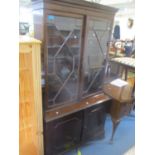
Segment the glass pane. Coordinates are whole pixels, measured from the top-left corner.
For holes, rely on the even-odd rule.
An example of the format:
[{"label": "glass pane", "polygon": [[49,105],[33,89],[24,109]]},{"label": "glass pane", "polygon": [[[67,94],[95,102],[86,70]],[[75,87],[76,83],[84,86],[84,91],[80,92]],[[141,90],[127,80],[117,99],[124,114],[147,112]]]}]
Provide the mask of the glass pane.
[{"label": "glass pane", "polygon": [[55,64],[56,62],[55,71],[58,76],[59,76],[62,81],[64,81],[68,78],[69,78],[70,75],[73,70],[74,65],[73,62],[74,58],[71,52],[70,50],[69,52],[69,48],[65,45],[64,46],[60,52],[55,58]]},{"label": "glass pane", "polygon": [[[49,105],[60,104],[65,102],[70,101],[75,99],[77,95],[78,79],[79,62],[80,54],[80,45],[82,21],[81,19],[49,15],[47,18],[47,33],[48,39],[47,37],[48,43],[47,41],[48,55],[48,75],[49,79],[48,93]],[[53,82],[52,79],[56,81]]]},{"label": "glass pane", "polygon": [[107,21],[99,21],[91,20],[89,21],[89,25],[88,38],[87,45],[84,57],[84,81],[83,94],[86,95],[91,94],[89,93],[94,93],[102,89],[102,83],[104,75],[105,63],[106,56],[107,50],[107,43],[109,39],[110,31],[110,27],[109,29],[110,23]]},{"label": "glass pane", "polygon": [[62,83],[61,82],[59,78],[60,77],[58,77],[54,74],[52,74],[48,76],[48,97],[51,102],[54,102],[52,101],[55,96],[60,88],[61,88]]}]

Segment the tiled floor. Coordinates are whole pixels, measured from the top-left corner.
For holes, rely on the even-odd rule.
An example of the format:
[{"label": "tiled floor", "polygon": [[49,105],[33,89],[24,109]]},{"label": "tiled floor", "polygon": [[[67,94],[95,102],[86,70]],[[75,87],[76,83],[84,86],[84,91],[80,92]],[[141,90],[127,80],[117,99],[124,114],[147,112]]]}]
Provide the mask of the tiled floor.
[{"label": "tiled floor", "polygon": [[[134,155],[135,136],[135,119],[134,114],[133,112],[132,116],[128,116],[123,118],[117,130],[114,138],[114,142],[113,144],[109,144],[112,128],[112,123],[110,117],[107,117],[107,118],[105,126],[105,138],[103,139],[89,142],[88,144],[79,148],[81,155]],[[77,151],[75,150],[65,154],[66,155],[77,155]]]}]

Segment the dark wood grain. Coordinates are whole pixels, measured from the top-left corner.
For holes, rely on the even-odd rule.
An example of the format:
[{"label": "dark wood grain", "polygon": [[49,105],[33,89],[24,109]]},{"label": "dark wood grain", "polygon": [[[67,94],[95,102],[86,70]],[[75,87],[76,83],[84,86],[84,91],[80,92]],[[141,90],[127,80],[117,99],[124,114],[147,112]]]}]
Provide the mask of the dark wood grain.
[{"label": "dark wood grain", "polygon": [[57,119],[72,113],[79,111],[83,109],[89,108],[89,107],[104,103],[105,102],[109,100],[110,100],[109,96],[102,94],[94,96],[93,96],[83,100],[81,102],[70,105],[64,106],[65,107],[60,107],[56,109],[52,109],[48,111],[45,112],[45,117],[44,115],[45,122],[49,122],[49,121]]},{"label": "dark wood grain", "polygon": [[[66,3],[65,0],[63,2],[57,1],[45,1],[47,2],[38,1],[34,3],[33,4],[33,8],[36,10],[43,9],[47,10],[51,10],[61,12],[74,13],[82,15],[87,15],[99,17],[107,19],[109,19],[113,20],[114,15],[117,11],[117,9],[112,8],[107,10],[106,8],[110,8],[106,6],[105,6],[101,8],[96,7],[95,9],[94,4],[94,3],[92,4],[91,2],[91,6],[84,5],[86,6],[74,4],[75,3],[73,0],[73,3]],[[86,4],[89,4],[89,2],[86,2]],[[83,2],[82,0],[80,1]]]},{"label": "dark wood grain", "polygon": [[119,10],[117,8],[109,7],[111,6],[106,6],[101,4],[89,2],[88,1],[78,0],[74,1],[76,0],[32,0],[34,6],[35,3],[42,2],[47,2],[59,4],[68,5],[73,5],[79,7],[84,7],[88,8],[86,9],[91,8],[99,10],[104,10],[114,13],[115,13]]},{"label": "dark wood grain", "polygon": [[[101,5],[80,0],[32,0],[32,4],[34,13],[34,18],[35,38],[39,39],[43,42],[42,51],[42,60],[43,70],[45,73],[45,87],[43,88],[43,92],[44,100],[43,98],[44,116],[44,146],[46,155],[59,155],[65,151],[74,147],[78,144],[83,140],[86,141],[91,138],[104,135],[104,123],[106,116],[106,105],[112,98],[104,94],[103,89],[96,89],[87,93],[86,95],[83,95],[84,81],[84,65],[84,61],[87,45],[87,43],[90,38],[88,38],[88,33],[90,29],[89,23],[96,21],[108,21],[110,24],[102,24],[108,26],[104,31],[108,31],[108,36],[106,36],[107,42],[109,41],[111,35],[113,24],[114,16],[117,10],[117,9]],[[47,69],[52,70],[52,66],[56,70],[53,66],[48,64],[49,59],[49,55],[48,44],[50,39],[51,46],[56,43],[61,46],[60,42],[67,36],[62,37],[64,34],[58,37],[56,36],[50,36],[47,27],[50,22],[51,26],[55,26],[56,31],[61,31],[61,35],[64,29],[59,26],[58,27],[54,20],[53,20],[48,23],[48,15],[55,18],[60,17],[64,19],[66,18],[73,18],[75,22],[79,18],[82,22],[82,26],[80,30],[80,36],[75,34],[75,38],[77,35],[80,39],[79,50],[80,54],[78,63],[79,67],[76,74],[78,79],[77,90],[77,94],[73,96],[64,99],[66,92],[64,91],[61,99],[49,104],[50,100],[53,102],[54,95],[60,90],[59,84],[56,85],[57,82],[55,77],[51,76],[51,80],[48,75],[54,72]],[[65,66],[66,60],[68,63],[70,57],[66,54],[69,54],[64,50],[61,54],[64,56],[63,53],[69,57],[66,58],[63,57],[62,65]],[[76,26],[70,29],[66,29],[70,34],[76,27],[76,32],[80,28],[76,24]],[[67,45],[75,44],[79,41],[70,39]],[[50,85],[49,79],[55,87],[49,91]],[[65,87],[64,80],[61,84],[62,88]],[[61,22],[61,26],[64,22],[66,25],[65,21],[58,21],[58,23]],[[60,67],[61,63],[54,63],[55,67],[58,64]],[[103,76],[103,82],[104,80],[104,76],[105,75],[101,75],[101,81]],[[106,62],[108,61],[108,56],[106,56]],[[48,95],[53,96],[49,99]],[[39,22],[38,24],[37,18],[39,18]],[[51,52],[55,52],[52,48]],[[57,75],[57,71],[53,73]],[[99,86],[95,84],[97,83],[93,84],[97,87]],[[102,81],[100,86],[103,86]],[[71,25],[73,23],[66,23]],[[98,27],[95,28],[98,30]]]},{"label": "dark wood grain", "polygon": [[79,77],[80,75],[79,80],[79,90],[78,88],[79,92],[78,90],[79,100],[82,96],[83,87],[84,79],[84,70],[82,69],[84,66],[84,53],[86,46],[87,39],[86,41],[87,36],[88,24],[88,17],[86,16],[84,16],[83,21],[82,37],[81,49],[80,62],[80,64]]},{"label": "dark wood grain", "polygon": [[[79,79],[78,90],[78,94],[76,98],[71,100],[65,101],[58,105],[59,106],[63,106],[69,104],[74,104],[74,102],[80,101],[84,98],[96,95],[102,92],[102,90],[97,90],[99,91],[89,93],[86,95],[82,95],[83,91],[84,79],[83,73],[84,63],[84,55],[88,38],[88,32],[89,18],[97,20],[107,19],[105,20],[111,21],[111,27],[112,29],[112,25],[115,12],[116,13],[117,9],[101,5],[83,1],[79,0],[78,1],[70,0],[53,0],[37,1],[37,0],[33,2],[34,20],[35,33],[35,37],[43,41],[42,51],[43,55],[42,54],[43,60],[43,67],[45,74],[45,86],[44,101],[45,101],[44,105],[45,109],[57,108],[57,104],[49,106],[48,101],[49,87],[48,68],[48,57],[47,44],[49,37],[48,39],[47,24],[47,17],[48,15],[52,15],[77,18],[82,19],[83,25],[82,24],[81,39],[80,59],[79,72]],[[38,17],[39,19],[39,24],[38,21]],[[109,38],[106,39],[109,40]]]}]

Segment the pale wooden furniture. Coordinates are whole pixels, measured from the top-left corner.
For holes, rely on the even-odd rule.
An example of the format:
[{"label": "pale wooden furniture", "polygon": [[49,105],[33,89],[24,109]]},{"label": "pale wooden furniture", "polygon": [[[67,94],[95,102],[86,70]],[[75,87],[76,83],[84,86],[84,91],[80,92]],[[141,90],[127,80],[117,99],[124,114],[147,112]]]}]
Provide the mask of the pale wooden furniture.
[{"label": "pale wooden furniture", "polygon": [[40,46],[41,42],[32,38],[22,37],[20,38],[19,47],[19,154],[22,155],[43,155],[43,133],[42,112],[42,102],[41,83],[41,79],[40,50]]}]

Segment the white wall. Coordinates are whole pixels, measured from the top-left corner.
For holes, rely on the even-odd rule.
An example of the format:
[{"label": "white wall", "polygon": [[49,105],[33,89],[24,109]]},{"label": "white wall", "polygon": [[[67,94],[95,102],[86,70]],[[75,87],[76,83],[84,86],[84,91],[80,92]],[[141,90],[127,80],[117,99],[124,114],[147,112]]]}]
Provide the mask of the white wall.
[{"label": "white wall", "polygon": [[133,27],[134,28],[130,29],[127,27],[128,19],[131,18],[134,20],[135,19],[134,14],[134,9],[130,10],[132,9],[126,9],[123,11],[121,11],[116,14],[115,18],[114,25],[119,23],[120,27],[120,35],[121,39],[125,40],[126,39],[133,39],[135,35],[135,20],[134,23]]}]

